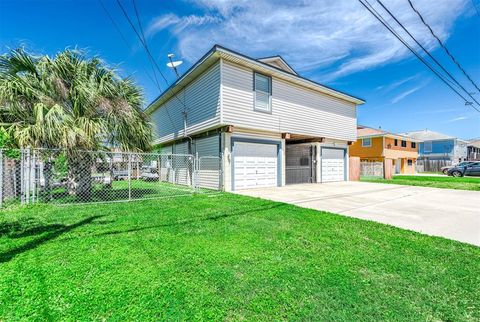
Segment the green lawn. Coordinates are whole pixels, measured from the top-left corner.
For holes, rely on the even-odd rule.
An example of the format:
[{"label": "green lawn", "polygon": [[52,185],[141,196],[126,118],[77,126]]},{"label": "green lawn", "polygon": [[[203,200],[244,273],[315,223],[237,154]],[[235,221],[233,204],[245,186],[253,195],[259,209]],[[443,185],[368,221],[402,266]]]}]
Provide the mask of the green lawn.
[{"label": "green lawn", "polygon": [[463,177],[433,176],[410,176],[403,175],[399,176],[395,176],[390,180],[386,180],[382,178],[375,178],[371,177],[365,178],[361,178],[361,181],[370,182],[393,184],[405,185],[430,187],[439,188],[456,189],[463,190],[473,190],[480,191],[480,178],[472,177]]},{"label": "green lawn", "polygon": [[[124,201],[130,199],[148,199],[192,194],[196,191],[192,187],[188,185],[172,184],[167,182],[153,181],[146,181],[139,179],[130,181],[130,195],[129,192],[129,181],[113,181],[111,187],[98,183],[92,184],[92,193],[91,197],[87,199],[82,195],[78,196],[69,194],[66,187],[55,188],[47,195],[40,190],[38,193],[40,202],[60,204],[67,204],[93,202]],[[3,206],[20,205],[20,196],[13,198],[4,198]],[[201,189],[202,193],[210,192],[214,192],[213,190]]]},{"label": "green lawn", "polygon": [[427,236],[379,224],[269,201],[224,193],[122,203],[63,206],[34,206],[26,208],[11,208],[0,213],[0,321],[29,320],[108,320],[175,321],[181,320],[228,321],[246,320],[369,321],[381,320],[402,321],[479,321],[480,312],[480,248],[440,238]]}]

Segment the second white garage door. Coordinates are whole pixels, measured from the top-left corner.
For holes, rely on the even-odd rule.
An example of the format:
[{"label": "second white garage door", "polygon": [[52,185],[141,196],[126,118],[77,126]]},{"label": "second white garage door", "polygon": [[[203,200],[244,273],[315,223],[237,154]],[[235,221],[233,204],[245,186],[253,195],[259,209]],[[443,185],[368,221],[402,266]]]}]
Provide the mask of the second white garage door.
[{"label": "second white garage door", "polygon": [[322,182],[328,182],[345,181],[345,149],[340,149],[322,148],[321,153],[322,160],[321,161],[321,176]]},{"label": "second white garage door", "polygon": [[243,189],[277,186],[277,145],[273,144],[254,143],[246,142],[235,142],[234,147],[234,190]]}]

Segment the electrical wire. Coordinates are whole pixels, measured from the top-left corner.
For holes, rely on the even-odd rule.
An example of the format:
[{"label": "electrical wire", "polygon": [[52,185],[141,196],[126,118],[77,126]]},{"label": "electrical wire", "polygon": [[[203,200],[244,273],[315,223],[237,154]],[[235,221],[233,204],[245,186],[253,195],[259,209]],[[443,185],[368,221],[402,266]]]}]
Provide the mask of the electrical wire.
[{"label": "electrical wire", "polygon": [[469,104],[470,102],[450,84],[448,82],[444,77],[444,76],[440,74],[422,57],[396,32],[370,4],[367,5],[364,1],[358,0],[375,18],[381,22],[384,27],[388,30],[405,46],[425,65],[441,80],[460,97],[463,99],[466,104],[472,106],[476,111],[480,112],[475,106]]},{"label": "electrical wire", "polygon": [[447,71],[441,63],[422,45],[409,31],[396,17],[382,2],[381,0],[376,0],[388,14],[398,23],[401,27],[415,42],[440,68],[445,72],[456,85],[460,88],[480,107],[480,103],[470,94],[470,92],[465,89],[463,85],[461,85],[451,73]]},{"label": "electrical wire", "polygon": [[[98,0],[101,6],[112,24],[114,28],[120,36],[127,48],[130,50],[131,46],[131,44],[129,43],[124,35],[118,25],[113,18],[104,4],[102,0]],[[149,79],[156,85],[156,82],[144,67],[145,66],[141,66],[144,72]]]},{"label": "electrical wire", "polygon": [[[411,0],[408,0],[410,6],[413,10],[419,17],[422,22],[429,30],[432,35],[443,49],[446,53],[468,79],[477,90],[479,92],[480,92],[480,88],[479,87],[472,79],[465,70],[450,52],[448,49],[440,39],[435,33],[431,27],[425,20],[421,13],[415,8]],[[474,4],[475,9],[477,10],[477,14],[478,14],[478,10]]]}]

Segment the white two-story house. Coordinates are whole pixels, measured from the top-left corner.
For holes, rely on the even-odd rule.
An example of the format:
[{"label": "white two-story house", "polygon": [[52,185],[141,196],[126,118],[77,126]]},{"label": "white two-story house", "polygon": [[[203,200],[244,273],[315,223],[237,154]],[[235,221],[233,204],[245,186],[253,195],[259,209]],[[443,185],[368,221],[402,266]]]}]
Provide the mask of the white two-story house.
[{"label": "white two-story house", "polygon": [[356,140],[357,127],[356,108],[363,100],[317,83],[300,76],[279,56],[258,59],[254,59],[220,46],[216,45],[207,53],[150,105],[147,110],[155,125],[156,139],[154,143],[160,145],[163,153],[223,156],[223,188],[228,191],[252,188],[279,186],[296,183],[310,183],[348,180],[348,146]]}]

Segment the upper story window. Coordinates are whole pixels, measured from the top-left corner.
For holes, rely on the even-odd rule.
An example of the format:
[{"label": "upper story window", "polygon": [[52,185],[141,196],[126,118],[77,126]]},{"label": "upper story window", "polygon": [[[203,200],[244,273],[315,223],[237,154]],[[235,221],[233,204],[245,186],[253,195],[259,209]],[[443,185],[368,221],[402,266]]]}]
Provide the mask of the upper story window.
[{"label": "upper story window", "polygon": [[432,152],[432,143],[431,141],[428,141],[424,142],[424,152]]},{"label": "upper story window", "polygon": [[362,140],[362,147],[371,147],[372,141],[371,143],[371,138],[365,138],[363,139]]},{"label": "upper story window", "polygon": [[271,106],[272,84],[271,77],[266,76],[258,73],[254,73],[254,109],[260,111],[267,112],[271,112]]},{"label": "upper story window", "polygon": [[397,146],[398,146],[398,139],[394,139],[394,145]]},{"label": "upper story window", "polygon": [[406,147],[407,146],[407,142],[404,140],[402,140],[401,143],[401,147]]},{"label": "upper story window", "polygon": [[415,150],[416,146],[416,142],[411,142],[411,148],[414,148]]}]

